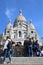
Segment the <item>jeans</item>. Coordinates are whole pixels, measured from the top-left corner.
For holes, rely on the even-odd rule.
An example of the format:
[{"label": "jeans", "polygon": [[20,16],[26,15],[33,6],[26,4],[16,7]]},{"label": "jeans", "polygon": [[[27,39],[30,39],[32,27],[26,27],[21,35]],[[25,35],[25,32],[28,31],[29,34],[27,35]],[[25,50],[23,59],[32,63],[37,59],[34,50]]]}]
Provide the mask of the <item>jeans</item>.
[{"label": "jeans", "polygon": [[28,55],[30,58],[33,54],[32,46],[29,46],[28,49]]},{"label": "jeans", "polygon": [[4,51],[4,62],[8,53],[9,60],[11,61],[11,57],[10,50],[6,49]]}]

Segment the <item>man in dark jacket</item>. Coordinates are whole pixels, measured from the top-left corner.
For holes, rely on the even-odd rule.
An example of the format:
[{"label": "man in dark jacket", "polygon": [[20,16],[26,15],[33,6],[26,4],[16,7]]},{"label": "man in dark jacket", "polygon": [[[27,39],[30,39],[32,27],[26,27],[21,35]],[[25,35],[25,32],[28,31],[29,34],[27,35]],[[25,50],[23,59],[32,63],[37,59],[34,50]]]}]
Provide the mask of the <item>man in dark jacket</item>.
[{"label": "man in dark jacket", "polygon": [[32,42],[30,37],[27,45],[28,47],[28,56],[31,57],[33,52],[32,49]]},{"label": "man in dark jacket", "polygon": [[40,56],[41,51],[40,48],[38,41],[37,39],[36,41],[36,55],[39,56]]},{"label": "man in dark jacket", "polygon": [[37,40],[33,39],[33,46],[32,44],[33,50],[33,56],[36,56],[36,41]]},{"label": "man in dark jacket", "polygon": [[28,44],[29,38],[27,37],[24,41],[24,55],[25,57],[28,56]]}]

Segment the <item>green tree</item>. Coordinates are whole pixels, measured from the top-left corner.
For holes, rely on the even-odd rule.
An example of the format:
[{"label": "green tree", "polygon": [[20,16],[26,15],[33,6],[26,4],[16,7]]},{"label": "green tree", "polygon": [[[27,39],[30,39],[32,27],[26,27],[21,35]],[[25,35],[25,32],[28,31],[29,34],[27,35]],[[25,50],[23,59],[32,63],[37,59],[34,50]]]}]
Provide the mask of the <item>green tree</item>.
[{"label": "green tree", "polygon": [[0,34],[0,43],[2,39],[2,34]]}]

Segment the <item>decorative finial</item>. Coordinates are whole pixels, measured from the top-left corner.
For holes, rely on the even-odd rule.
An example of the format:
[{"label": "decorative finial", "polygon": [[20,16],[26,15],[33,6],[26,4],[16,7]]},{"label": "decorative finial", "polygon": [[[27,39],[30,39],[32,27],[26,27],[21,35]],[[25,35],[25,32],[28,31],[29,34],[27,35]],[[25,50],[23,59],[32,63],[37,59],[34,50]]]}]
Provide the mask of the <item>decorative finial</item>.
[{"label": "decorative finial", "polygon": [[32,19],[30,19],[30,23],[32,23]]},{"label": "decorative finial", "polygon": [[4,37],[4,33],[3,31],[3,35]]},{"label": "decorative finial", "polygon": [[22,15],[22,10],[20,8],[19,14]]},{"label": "decorative finial", "polygon": [[11,19],[7,22],[10,23],[11,23]]}]

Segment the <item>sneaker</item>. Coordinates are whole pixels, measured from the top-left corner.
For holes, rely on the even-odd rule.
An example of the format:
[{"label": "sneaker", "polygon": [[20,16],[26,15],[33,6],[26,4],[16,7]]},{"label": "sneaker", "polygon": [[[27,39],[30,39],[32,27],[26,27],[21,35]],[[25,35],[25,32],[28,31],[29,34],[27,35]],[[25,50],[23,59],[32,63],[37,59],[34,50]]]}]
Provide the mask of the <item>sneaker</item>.
[{"label": "sneaker", "polygon": [[10,61],[9,64],[12,64],[12,61]]},{"label": "sneaker", "polygon": [[9,63],[12,64],[12,61]]},{"label": "sneaker", "polygon": [[6,64],[6,62],[3,63]]}]

